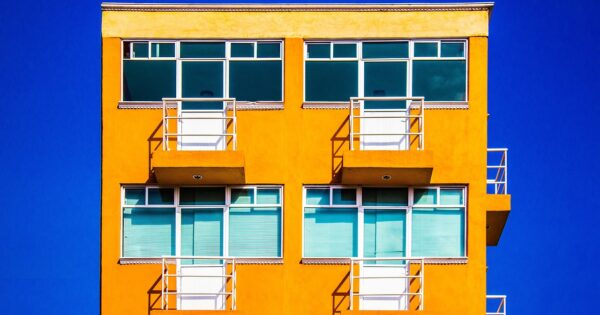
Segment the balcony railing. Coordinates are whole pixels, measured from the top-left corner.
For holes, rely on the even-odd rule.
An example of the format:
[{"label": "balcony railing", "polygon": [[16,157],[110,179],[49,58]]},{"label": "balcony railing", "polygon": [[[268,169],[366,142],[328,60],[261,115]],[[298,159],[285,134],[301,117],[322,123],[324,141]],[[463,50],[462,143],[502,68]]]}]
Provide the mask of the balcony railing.
[{"label": "balcony railing", "polygon": [[[351,258],[350,263],[350,289],[349,293],[350,299],[350,310],[354,310],[354,296],[358,297],[360,303],[358,309],[363,310],[407,310],[411,309],[424,310],[424,258],[387,257],[384,258]],[[354,281],[358,280],[358,286]]]},{"label": "balcony railing", "polygon": [[[163,150],[167,151],[171,150],[171,142],[176,141],[177,145],[177,150],[226,150],[230,147],[233,151],[237,149],[237,121],[236,114],[237,106],[235,98],[163,98],[163,117],[162,121],[163,145]],[[177,121],[176,127],[171,125],[171,121]],[[200,106],[189,106],[194,105]]]},{"label": "balcony railing", "polygon": [[488,189],[488,193],[491,188],[492,194],[508,194],[508,173],[507,148],[488,148],[488,164],[487,169],[488,177],[487,181]]},{"label": "balcony railing", "polygon": [[486,296],[487,300],[486,311],[486,315],[505,315],[507,314],[506,309],[506,295],[488,295]]},{"label": "balcony railing", "polygon": [[[360,143],[360,150],[408,150],[413,149],[424,150],[424,97],[352,97],[350,101],[349,129],[350,150],[355,150],[354,142],[358,139]],[[357,109],[361,110],[359,115],[354,114]],[[407,106],[397,106],[403,102]]]},{"label": "balcony railing", "polygon": [[[162,261],[161,298],[161,309],[166,310],[172,309],[185,310],[236,310],[236,262],[234,258],[218,256],[163,256]],[[176,301],[176,307],[170,307],[169,302]],[[174,295],[174,299],[169,297]]]}]

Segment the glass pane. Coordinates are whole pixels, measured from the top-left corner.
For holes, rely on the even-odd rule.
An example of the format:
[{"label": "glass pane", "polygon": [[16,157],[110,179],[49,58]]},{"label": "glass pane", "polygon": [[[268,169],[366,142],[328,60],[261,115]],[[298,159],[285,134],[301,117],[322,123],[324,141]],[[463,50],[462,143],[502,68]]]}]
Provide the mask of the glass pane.
[{"label": "glass pane", "polygon": [[305,90],[306,101],[337,101],[348,102],[350,97],[354,97],[358,95],[358,62],[353,61],[317,62],[306,62],[306,76],[305,80],[306,92]]},{"label": "glass pane", "polygon": [[231,204],[254,204],[254,190],[253,188],[251,189],[231,189]]},{"label": "glass pane", "polygon": [[173,43],[152,43],[151,48],[151,56],[154,57],[159,57],[163,58],[168,57],[175,57],[175,44]]},{"label": "glass pane", "polygon": [[281,61],[230,61],[230,96],[235,98],[239,101],[282,101],[282,70]]},{"label": "glass pane", "polygon": [[446,42],[442,42],[441,45],[441,57],[464,57],[464,43],[460,42],[458,43]]},{"label": "glass pane", "polygon": [[145,188],[128,188],[126,189],[125,190],[125,204],[128,205],[144,205],[145,203]]},{"label": "glass pane", "polygon": [[148,204],[153,205],[170,205],[174,204],[174,189],[168,188],[148,188]]},{"label": "glass pane", "polygon": [[419,257],[462,257],[465,255],[464,212],[462,209],[429,209],[425,210],[419,209],[414,209],[412,216],[412,256]]},{"label": "glass pane", "polygon": [[281,208],[276,208],[230,208],[229,223],[229,252],[230,256],[241,257],[281,257]]},{"label": "glass pane", "polygon": [[[219,208],[217,209],[182,209],[181,216],[181,254],[184,256],[223,256],[223,210]],[[184,260],[183,263],[188,264],[210,264],[219,263],[219,260]]]},{"label": "glass pane", "polygon": [[330,195],[329,189],[306,189],[306,200],[305,204],[308,205],[329,205],[330,203]]},{"label": "glass pane", "polygon": [[362,201],[364,206],[408,206],[408,188],[363,188],[362,193]]},{"label": "glass pane", "polygon": [[[365,209],[364,216],[364,257],[368,258],[385,257],[406,257],[405,247],[406,237],[406,216],[405,211],[399,210],[379,210]],[[401,263],[401,261],[379,261],[378,264],[388,264]]]},{"label": "glass pane", "polygon": [[260,58],[280,58],[281,56],[280,47],[280,43],[258,43],[257,46],[257,57]]},{"label": "glass pane", "polygon": [[123,257],[159,257],[163,255],[175,255],[175,209],[171,208],[123,208]]},{"label": "glass pane", "polygon": [[165,97],[176,97],[176,61],[172,60],[123,60],[123,101],[161,101]]},{"label": "glass pane", "polygon": [[[182,63],[182,97],[188,97],[211,98],[223,98],[223,62],[219,61],[209,62],[194,62],[188,61]],[[181,107],[186,110],[199,109],[209,109],[222,110],[224,106],[222,102],[184,102]]]},{"label": "glass pane", "polygon": [[133,58],[148,58],[148,42],[136,42],[132,43],[133,47]]},{"label": "glass pane", "polygon": [[333,197],[333,205],[356,205],[356,189],[351,188],[353,189],[333,189],[332,193]]},{"label": "glass pane", "polygon": [[330,43],[317,43],[313,44],[308,44],[307,46],[308,58],[330,58]]},{"label": "glass pane", "polygon": [[280,204],[280,190],[278,189],[258,189],[257,192],[257,204]]},{"label": "glass pane", "polygon": [[437,203],[437,189],[414,189],[414,204],[419,205],[436,205]]},{"label": "glass pane", "polygon": [[225,187],[184,187],[180,189],[180,205],[225,205]]},{"label": "glass pane", "polygon": [[426,101],[466,101],[466,65],[465,60],[422,60],[418,61],[413,61],[413,96],[424,96]]},{"label": "glass pane", "polygon": [[180,45],[180,58],[225,58],[225,42],[182,42]]},{"label": "glass pane", "polygon": [[254,56],[254,43],[231,43],[231,57],[248,57],[253,58]]},{"label": "glass pane", "polygon": [[[407,62],[364,62],[364,90],[365,96],[370,97],[406,96],[407,86]],[[365,101],[364,108],[367,109],[406,109],[406,101]]]},{"label": "glass pane", "polygon": [[306,208],[304,216],[304,257],[357,257],[357,208],[352,208],[343,209],[339,208],[333,209],[329,208]]},{"label": "glass pane", "polygon": [[334,44],[333,51],[333,57],[336,58],[355,58],[357,55],[356,51],[357,49],[357,45],[355,44]]},{"label": "glass pane", "polygon": [[440,204],[443,205],[462,205],[464,204],[463,197],[463,190],[461,189],[441,189],[440,192]]},{"label": "glass pane", "polygon": [[417,57],[437,57],[438,55],[438,43],[414,43],[414,56]]},{"label": "glass pane", "polygon": [[408,42],[365,42],[362,44],[363,50],[363,58],[408,58]]}]

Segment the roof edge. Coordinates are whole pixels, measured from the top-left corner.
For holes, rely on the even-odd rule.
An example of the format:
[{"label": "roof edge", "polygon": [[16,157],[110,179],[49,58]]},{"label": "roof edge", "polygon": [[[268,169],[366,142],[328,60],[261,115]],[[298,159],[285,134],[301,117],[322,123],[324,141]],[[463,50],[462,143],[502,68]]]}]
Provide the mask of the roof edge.
[{"label": "roof edge", "polygon": [[203,4],[181,3],[127,3],[103,2],[101,5],[102,11],[124,11],[171,12],[175,11],[188,12],[268,12],[305,11],[309,12],[314,11],[357,11],[361,12],[380,11],[403,11],[407,12],[414,11],[491,11],[494,5],[494,2],[448,3],[424,3],[370,4],[351,3],[343,4]]}]

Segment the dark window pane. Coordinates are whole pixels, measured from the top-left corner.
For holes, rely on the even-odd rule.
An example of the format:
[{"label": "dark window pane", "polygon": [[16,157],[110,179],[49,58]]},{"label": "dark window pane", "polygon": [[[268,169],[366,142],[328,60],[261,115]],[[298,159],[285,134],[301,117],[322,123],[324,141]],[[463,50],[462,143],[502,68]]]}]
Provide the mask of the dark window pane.
[{"label": "dark window pane", "polygon": [[282,101],[282,72],[281,61],[230,61],[230,96],[235,98],[239,101]]},{"label": "dark window pane", "polygon": [[404,188],[363,188],[363,199],[362,201],[364,206],[408,206],[408,189]]},{"label": "dark window pane", "polygon": [[151,56],[154,57],[163,57],[161,58],[170,57],[175,57],[175,44],[173,43],[152,43],[151,50]]},{"label": "dark window pane", "polygon": [[466,64],[464,60],[423,60],[419,61],[413,61],[413,96],[424,96],[426,101],[466,101]]},{"label": "dark window pane", "polygon": [[437,48],[438,50],[438,44],[436,43],[415,43],[414,46],[414,56],[417,57],[437,57],[438,53]]},{"label": "dark window pane", "polygon": [[[182,97],[211,98],[223,98],[223,62],[219,61],[213,62],[182,62]],[[186,102],[182,104],[182,108],[188,110],[197,109],[195,110],[204,109],[223,109],[223,102]]]},{"label": "dark window pane", "polygon": [[170,188],[148,188],[148,205],[170,205],[174,204],[174,189]]},{"label": "dark window pane", "polygon": [[176,62],[173,60],[123,60],[123,101],[160,101],[165,97],[176,97]]},{"label": "dark window pane", "polygon": [[181,58],[225,58],[225,43],[221,42],[184,42],[180,44],[180,54]]},{"label": "dark window pane", "polygon": [[134,42],[133,44],[132,42],[133,48],[133,58],[148,58],[148,43],[146,42]]},{"label": "dark window pane", "polygon": [[333,198],[332,203],[334,205],[356,205],[356,189],[352,188],[350,189],[333,189],[332,194]]},{"label": "dark window pane", "polygon": [[250,58],[254,57],[254,44],[252,43],[232,43],[231,46],[231,57],[250,57]]},{"label": "dark window pane", "polygon": [[[366,97],[379,97],[406,96],[407,86],[407,62],[364,62],[364,92]],[[364,109],[380,109],[405,108],[405,101],[365,101]]]},{"label": "dark window pane", "polygon": [[455,43],[447,42],[449,43],[442,42],[441,45],[441,57],[464,57],[464,43]]},{"label": "dark window pane", "polygon": [[349,97],[356,97],[358,93],[358,64],[356,61],[332,62],[314,62],[306,62],[306,78],[305,89],[306,101],[349,101]]},{"label": "dark window pane", "polygon": [[307,47],[308,54],[308,58],[330,58],[330,44],[328,43],[317,43],[313,44],[308,44]]},{"label": "dark window pane", "polygon": [[281,56],[280,47],[280,43],[258,43],[257,46],[257,57],[260,58],[278,58]]},{"label": "dark window pane", "polygon": [[356,51],[356,44],[334,44],[334,48],[333,55],[334,58],[354,58],[357,56]]},{"label": "dark window pane", "polygon": [[363,58],[408,58],[408,42],[364,42],[363,45]]},{"label": "dark window pane", "polygon": [[182,187],[180,190],[180,205],[225,205],[225,187]]}]

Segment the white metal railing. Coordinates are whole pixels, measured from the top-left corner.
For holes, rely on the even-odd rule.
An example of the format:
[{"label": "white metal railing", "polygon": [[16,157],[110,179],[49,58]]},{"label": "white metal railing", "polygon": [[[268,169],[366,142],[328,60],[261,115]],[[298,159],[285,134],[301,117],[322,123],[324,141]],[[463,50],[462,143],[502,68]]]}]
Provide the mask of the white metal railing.
[{"label": "white metal railing", "polygon": [[488,166],[487,164],[488,177],[490,176],[490,170],[492,173],[492,178],[487,178],[487,185],[493,189],[494,194],[508,194],[508,165],[507,156],[508,148],[487,148],[488,156]]},{"label": "white metal railing", "polygon": [[[192,296],[203,296],[207,297],[214,296],[224,296],[224,304],[225,308],[229,305],[231,310],[236,310],[236,290],[237,286],[236,279],[236,263],[235,258],[219,256],[162,256],[162,263],[161,292],[161,309],[165,310],[169,310],[169,296],[175,296],[177,301],[183,296],[187,297]],[[223,279],[223,289],[216,292],[186,292],[181,289],[181,281],[186,278],[197,279],[200,281],[204,279],[219,278]],[[223,266],[223,271],[220,275],[212,274],[185,274],[180,271],[182,266],[199,266]],[[174,282],[169,280],[175,278],[175,288],[171,289],[170,283]],[[204,264],[197,264],[197,261],[204,261]],[[191,264],[183,264],[187,261],[191,261]],[[230,302],[226,303],[228,298],[230,298]]]},{"label": "white metal railing", "polygon": [[[350,284],[349,295],[350,299],[349,306],[350,311],[354,309],[354,296],[360,297],[364,296],[379,297],[407,297],[406,307],[410,310],[411,300],[413,297],[417,297],[417,303],[416,310],[424,310],[424,258],[387,257],[380,258],[350,258],[350,267],[349,280]],[[404,292],[395,292],[391,293],[385,292],[378,293],[378,292],[361,293],[360,282],[359,283],[358,292],[355,292],[357,288],[354,282],[363,279],[405,279],[407,283],[404,288],[397,289]],[[365,276],[360,272],[365,266],[372,267],[395,267],[405,266],[406,271],[405,275],[377,276]],[[381,265],[377,264],[365,264],[365,262],[380,262],[401,263],[399,264],[385,264]],[[355,276],[355,265],[358,264],[359,273]]]},{"label": "white metal railing", "polygon": [[[163,108],[162,130],[163,134],[163,151],[170,151],[169,141],[174,137],[179,143],[182,137],[223,137],[225,140],[224,150],[227,150],[227,138],[230,137],[233,151],[237,149],[237,103],[235,98],[162,98]],[[223,132],[219,133],[184,133],[180,132],[181,123],[186,120],[190,121],[195,120],[205,121],[212,120],[221,120],[225,121],[225,126]],[[182,102],[223,102],[223,110],[182,110]],[[170,120],[177,120],[178,127],[176,132],[172,132],[169,127]],[[174,104],[176,108],[176,116],[171,116],[169,110]],[[198,115],[188,117],[184,117],[181,113],[193,113]],[[211,116],[210,114],[218,113],[223,112],[222,117]],[[228,127],[228,121],[231,121],[231,132],[227,133]],[[231,103],[231,116],[227,116],[229,105]]]},{"label": "white metal railing", "polygon": [[[486,309],[486,315],[505,315],[507,314],[506,309],[506,295],[487,295],[486,297],[487,301],[497,305],[497,307],[494,305],[490,305],[495,307],[491,311],[487,309]],[[489,306],[487,305],[486,304],[486,308]]]},{"label": "white metal railing", "polygon": [[[424,97],[350,97],[349,116],[349,136],[350,150],[354,150],[354,141],[356,137],[373,136],[407,136],[407,149],[410,150],[413,140],[416,141],[416,146],[419,151],[424,149]],[[366,119],[405,119],[407,122],[407,127],[405,132],[375,133],[361,131],[355,132],[355,119],[360,123]],[[386,102],[393,101],[407,101],[406,109],[389,110],[385,110],[386,112],[397,113],[397,115],[365,115],[363,110],[365,101],[369,102],[374,101]],[[355,116],[354,109],[361,109],[361,114]],[[416,114],[411,113],[412,110],[418,110]],[[415,128],[412,124],[416,124]],[[372,110],[376,112],[379,110]]]}]

